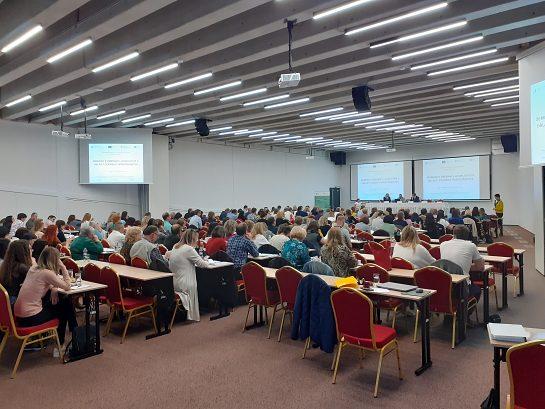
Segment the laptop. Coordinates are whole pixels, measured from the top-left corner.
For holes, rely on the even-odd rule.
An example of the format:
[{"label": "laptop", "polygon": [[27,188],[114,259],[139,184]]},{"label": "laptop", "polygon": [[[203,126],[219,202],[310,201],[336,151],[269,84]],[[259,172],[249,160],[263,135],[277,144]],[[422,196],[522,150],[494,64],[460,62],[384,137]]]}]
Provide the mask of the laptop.
[{"label": "laptop", "polygon": [[403,292],[407,292],[412,291],[418,288],[418,287],[414,285],[410,285],[393,282],[387,282],[383,283],[379,283],[378,286],[379,288],[383,288],[394,291]]}]

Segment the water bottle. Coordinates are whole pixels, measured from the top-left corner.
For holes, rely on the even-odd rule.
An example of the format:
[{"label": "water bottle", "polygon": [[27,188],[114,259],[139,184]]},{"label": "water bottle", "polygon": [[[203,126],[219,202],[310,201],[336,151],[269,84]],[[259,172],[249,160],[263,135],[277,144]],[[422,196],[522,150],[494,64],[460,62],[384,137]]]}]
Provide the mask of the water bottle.
[{"label": "water bottle", "polygon": [[88,260],[90,259],[89,256],[87,248],[84,248],[83,251],[83,258],[84,260]]},{"label": "water bottle", "polygon": [[77,287],[81,287],[82,283],[82,279],[81,272],[79,272],[79,271],[75,273],[75,283]]}]

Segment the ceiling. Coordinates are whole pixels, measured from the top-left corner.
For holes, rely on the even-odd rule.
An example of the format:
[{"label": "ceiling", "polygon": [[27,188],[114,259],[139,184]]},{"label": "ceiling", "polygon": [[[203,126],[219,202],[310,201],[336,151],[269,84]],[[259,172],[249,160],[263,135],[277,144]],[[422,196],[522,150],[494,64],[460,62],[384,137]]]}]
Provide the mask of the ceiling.
[{"label": "ceiling", "polygon": [[[467,0],[364,0],[356,1],[280,0],[205,0],[195,7],[195,0],[0,0],[0,50],[39,24],[43,29],[0,56],[0,118],[9,120],[59,124],[61,111],[58,106],[45,111],[39,109],[64,101],[64,125],[82,128],[86,114],[88,127],[119,127],[142,126],[154,127],[154,132],[180,138],[198,138],[192,120],[200,117],[209,119],[212,131],[207,139],[244,144],[333,149],[337,150],[385,148],[394,139],[396,145],[439,143],[461,139],[470,141],[518,132],[517,53],[545,39],[545,1]],[[285,19],[298,19],[293,31],[293,71],[301,73],[301,82],[294,88],[278,89],[279,74],[288,72],[288,36]],[[362,85],[371,86],[372,111],[353,118],[352,87]],[[88,39],[82,48],[51,63],[47,59]],[[140,79],[134,77],[169,65],[169,69]],[[92,71],[123,56],[128,58],[115,66]],[[245,103],[277,96],[275,101],[244,106]],[[220,101],[220,98],[247,92],[254,94]],[[89,110],[84,114],[72,114],[81,109],[81,97]],[[228,84],[233,86],[199,94],[203,90]],[[462,90],[454,87],[498,81]],[[346,113],[346,118],[315,118]],[[333,109],[323,115],[299,115]],[[363,28],[360,32],[345,36],[347,30]],[[264,107],[289,101],[292,105]],[[177,87],[164,86],[182,81]],[[28,95],[23,102],[10,104]],[[142,116],[138,121],[122,122]],[[152,124],[162,119],[171,121]],[[421,51],[418,55],[402,56]]]}]

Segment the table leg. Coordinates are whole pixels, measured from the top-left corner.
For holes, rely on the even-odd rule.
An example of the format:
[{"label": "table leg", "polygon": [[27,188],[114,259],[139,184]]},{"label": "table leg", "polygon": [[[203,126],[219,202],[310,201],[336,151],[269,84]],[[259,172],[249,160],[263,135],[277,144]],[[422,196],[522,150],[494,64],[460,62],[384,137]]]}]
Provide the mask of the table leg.
[{"label": "table leg", "polygon": [[90,346],[91,342],[90,320],[90,316],[91,300],[90,301],[89,293],[84,293],[85,316],[85,337],[86,343],[85,345],[86,353],[92,353]]},{"label": "table leg", "polygon": [[95,354],[99,354],[103,352],[101,348],[100,324],[99,309],[99,304],[100,296],[98,291],[95,291],[93,295],[94,295],[95,313]]},{"label": "table leg", "polygon": [[421,344],[421,358],[422,366],[415,370],[415,374],[418,376],[420,375],[432,366],[431,354],[430,331],[430,320],[429,297],[428,297],[418,303],[418,308],[420,311]]},{"label": "table leg", "polygon": [[516,256],[515,257],[519,264],[519,292],[518,296],[523,296],[524,294],[524,270],[523,272],[524,263],[523,258],[524,254],[522,252],[520,255]]},{"label": "table leg", "polygon": [[500,348],[496,347],[494,349],[494,357],[493,361],[494,367],[494,383],[493,398],[493,402],[494,408],[499,409],[500,407],[500,370],[501,356],[501,352]]},{"label": "table leg", "polygon": [[457,338],[454,343],[457,345],[462,342],[466,339],[466,334],[467,310],[467,303],[466,294],[464,294],[464,286],[468,285],[464,283],[459,283],[457,286],[458,300],[457,313],[456,317],[457,323]]},{"label": "table leg", "polygon": [[489,304],[489,273],[487,272],[483,272],[483,320],[485,327],[489,320],[489,315],[490,317],[489,309],[490,311]]},{"label": "table leg", "polygon": [[507,263],[502,263],[501,273],[502,275],[502,303],[501,310],[502,310],[508,307],[508,303],[507,298],[508,298],[507,291]]}]

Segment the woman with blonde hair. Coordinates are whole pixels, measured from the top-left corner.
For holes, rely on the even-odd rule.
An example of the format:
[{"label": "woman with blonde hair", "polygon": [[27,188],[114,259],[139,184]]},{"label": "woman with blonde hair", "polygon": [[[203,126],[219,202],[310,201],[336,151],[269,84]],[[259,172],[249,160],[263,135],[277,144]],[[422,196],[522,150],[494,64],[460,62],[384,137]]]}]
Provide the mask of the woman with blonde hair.
[{"label": "woman with blonde hair", "polygon": [[229,220],[225,222],[224,226],[226,238],[228,239],[233,236],[235,235],[236,228],[237,224],[236,221],[232,220]]},{"label": "woman with blonde hair", "polygon": [[89,213],[85,213],[81,221],[81,223],[87,223],[85,222],[89,223],[92,219],[92,215]]},{"label": "woman with blonde hair", "polygon": [[350,248],[346,244],[340,229],[339,227],[332,227],[328,233],[327,240],[321,251],[321,258],[323,262],[331,267],[335,276],[344,277],[352,275],[351,269],[357,266],[357,261]]},{"label": "woman with blonde hair", "polygon": [[142,238],[142,230],[138,227],[130,227],[126,229],[125,237],[125,241],[119,253],[125,258],[128,266],[131,262],[130,251],[133,245]]},{"label": "woman with blonde hair", "polygon": [[318,222],[319,228],[322,235],[322,237],[326,237],[328,233],[331,226],[329,222],[328,217],[327,215],[323,215],[319,218]]},{"label": "woman with blonde hair", "polygon": [[37,238],[37,239],[41,239],[43,237],[44,233],[43,231],[44,227],[44,223],[43,219],[39,218],[40,219],[36,219],[32,228],[31,231]]},{"label": "woman with blonde hair", "polygon": [[306,237],[306,230],[299,226],[294,226],[291,230],[290,235],[290,239],[283,244],[282,251],[282,257],[287,260],[297,269],[301,270],[306,262],[310,261],[310,258],[308,248],[303,242]]},{"label": "woman with blonde hair", "polygon": [[285,216],[285,212],[283,210],[279,209],[276,214],[275,225],[276,226],[280,226],[281,224],[288,223],[289,225],[289,220],[286,220]]},{"label": "woman with blonde hair", "polygon": [[395,244],[393,252],[393,257],[400,257],[412,263],[417,268],[421,268],[432,264],[435,260],[426,248],[421,245],[416,229],[410,225],[403,228],[401,234],[401,238],[400,242]]},{"label": "woman with blonde hair", "polygon": [[266,244],[270,244],[268,240],[266,239],[265,234],[267,231],[267,226],[266,224],[262,222],[257,222],[259,223],[255,223],[252,229],[250,234],[250,238],[254,243],[259,250],[259,247]]}]

